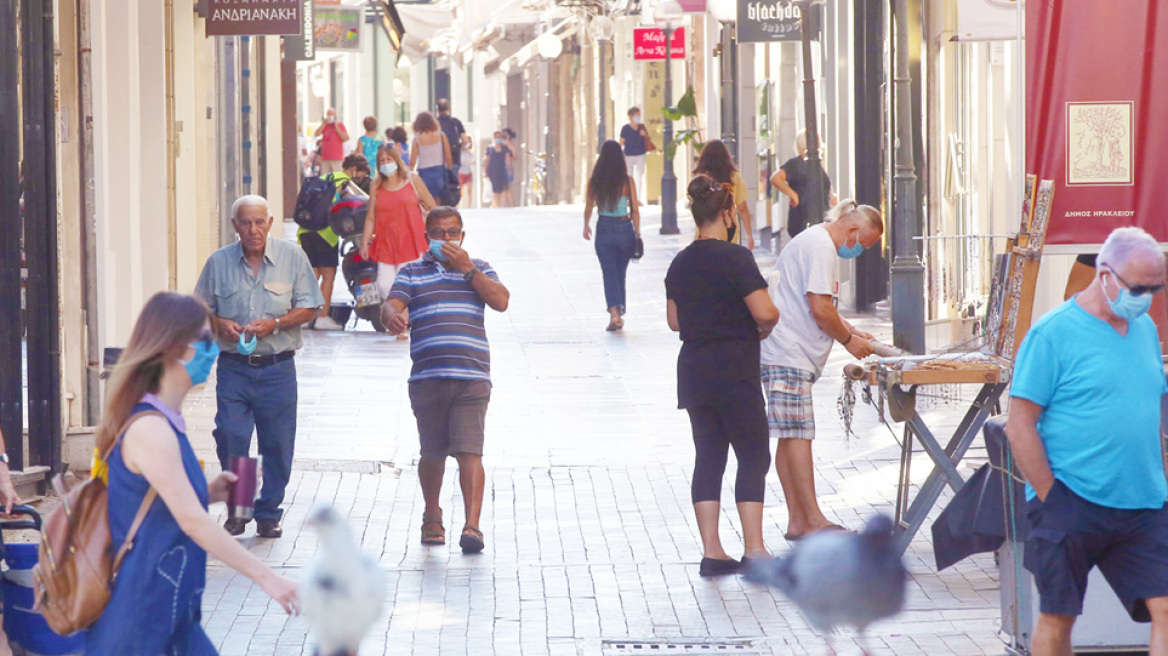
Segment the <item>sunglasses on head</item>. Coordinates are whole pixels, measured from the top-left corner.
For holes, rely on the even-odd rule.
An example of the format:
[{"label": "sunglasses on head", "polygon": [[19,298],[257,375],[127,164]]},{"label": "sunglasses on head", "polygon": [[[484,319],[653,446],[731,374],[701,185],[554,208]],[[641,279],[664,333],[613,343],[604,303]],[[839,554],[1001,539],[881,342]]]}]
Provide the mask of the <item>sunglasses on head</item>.
[{"label": "sunglasses on head", "polygon": [[1100,265],[1104,267],[1113,275],[1135,296],[1141,296],[1147,294],[1155,294],[1161,291],[1165,286],[1163,283],[1155,285],[1131,285],[1125,281],[1110,265],[1104,264]]}]

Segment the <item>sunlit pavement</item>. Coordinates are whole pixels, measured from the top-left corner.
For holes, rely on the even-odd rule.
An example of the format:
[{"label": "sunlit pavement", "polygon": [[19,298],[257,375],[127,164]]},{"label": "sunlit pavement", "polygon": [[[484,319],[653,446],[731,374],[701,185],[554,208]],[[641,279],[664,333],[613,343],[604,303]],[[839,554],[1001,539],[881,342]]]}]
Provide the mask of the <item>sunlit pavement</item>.
[{"label": "sunlit pavement", "polygon": [[[659,236],[656,208],[645,208],[646,258],[630,267],[626,329],[608,334],[600,271],[591,243],[581,239],[581,207],[466,211],[466,250],[491,262],[513,294],[507,314],[488,313],[494,385],[486,427],[487,492],[482,525],[488,547],[482,555],[465,556],[456,548],[463,515],[454,462],[448,467],[443,504],[449,547],[424,547],[419,543],[422,503],[417,477],[417,436],[406,392],[408,342],[372,332],[367,323],[343,333],[308,332],[297,362],[300,385],[297,457],[281,540],[256,539],[252,524],[241,540],[266,562],[295,578],[316,549],[316,535],[300,526],[314,504],[331,503],[346,515],[365,549],[391,572],[392,596],[380,623],[362,646],[361,654],[629,654],[632,642],[663,644],[655,653],[705,653],[679,646],[696,643],[741,645],[734,655],[825,653],[826,645],[783,596],[732,576],[708,581],[697,576],[700,544],[688,497],[693,454],[688,419],[676,408],[675,367],[679,341],[666,325],[663,277],[674,254],[692,239],[692,220],[682,215],[682,236]],[[1000,654],[998,572],[988,554],[936,573],[927,525],[905,556],[912,575],[907,612],[870,630],[872,652],[891,654]],[[846,438],[835,407],[847,352],[838,348],[816,388],[818,490],[828,518],[855,529],[874,511],[892,512],[900,448],[869,406],[857,408],[854,437]],[[313,652],[305,620],[287,617],[252,582],[214,562],[208,577],[204,624],[223,654],[308,654]],[[213,474],[214,378],[205,390],[190,399],[187,414],[195,446]],[[769,473],[764,530],[768,546],[778,555],[790,548],[782,536],[786,518],[777,476]],[[741,555],[741,537],[736,513],[724,514],[723,539],[732,555]],[[933,409],[926,418],[938,426],[955,425],[964,409],[953,404]],[[887,322],[862,316],[857,323],[888,338]],[[857,651],[855,637],[844,633],[833,642],[841,654]],[[922,482],[931,463],[919,453],[912,479]],[[985,461],[979,440],[965,467]],[[732,501],[733,470],[727,473],[723,499]],[[759,265],[769,271],[774,255],[758,253]]]}]

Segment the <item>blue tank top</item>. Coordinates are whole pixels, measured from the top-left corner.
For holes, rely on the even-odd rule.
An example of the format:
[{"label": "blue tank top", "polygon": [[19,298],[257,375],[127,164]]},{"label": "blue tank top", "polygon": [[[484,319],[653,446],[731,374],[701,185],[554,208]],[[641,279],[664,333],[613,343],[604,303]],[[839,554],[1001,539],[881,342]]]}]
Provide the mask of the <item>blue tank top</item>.
[{"label": "blue tank top", "polygon": [[[205,587],[206,552],[184,533],[162,499],[156,497],[136,535],[133,547],[125,559],[114,583],[111,598],[101,617],[88,632],[86,655],[157,656],[161,654],[180,656],[210,656],[218,653],[201,627],[201,598]],[[112,541],[115,550],[120,547],[150,486],[145,477],[128,469],[122,457],[121,439],[109,456],[109,518]],[[203,508],[208,506],[208,486],[199,461],[184,432],[168,418],[176,434],[184,470]],[[130,416],[156,409],[144,401],[135,407]]]},{"label": "blue tank top", "polygon": [[629,215],[628,206],[629,199],[626,195],[622,195],[613,209],[603,210],[598,210],[598,215],[601,216],[625,218]]}]

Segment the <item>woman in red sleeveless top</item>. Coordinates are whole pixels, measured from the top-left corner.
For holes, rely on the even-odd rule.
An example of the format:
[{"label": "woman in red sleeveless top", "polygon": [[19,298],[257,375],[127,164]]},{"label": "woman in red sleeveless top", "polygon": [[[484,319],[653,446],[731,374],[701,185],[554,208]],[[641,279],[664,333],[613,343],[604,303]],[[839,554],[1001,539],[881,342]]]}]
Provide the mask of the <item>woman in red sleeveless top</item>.
[{"label": "woman in red sleeveless top", "polygon": [[423,211],[428,212],[437,204],[416,173],[410,172],[394,149],[383,148],[378,151],[378,172],[374,182],[365,223],[360,254],[363,259],[370,259],[378,263],[377,287],[383,299],[387,298],[400,266],[418,259],[428,248]]}]

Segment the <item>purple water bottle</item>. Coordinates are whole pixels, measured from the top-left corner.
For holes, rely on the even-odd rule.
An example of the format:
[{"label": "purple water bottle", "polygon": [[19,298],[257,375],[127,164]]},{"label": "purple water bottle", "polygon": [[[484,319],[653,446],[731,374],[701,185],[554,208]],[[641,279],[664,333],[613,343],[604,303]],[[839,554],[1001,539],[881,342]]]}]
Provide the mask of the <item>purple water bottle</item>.
[{"label": "purple water bottle", "polygon": [[228,509],[229,517],[236,519],[251,520],[254,516],[257,482],[257,459],[245,456],[237,456],[232,459],[231,470],[239,479],[233,484],[228,503]]}]

